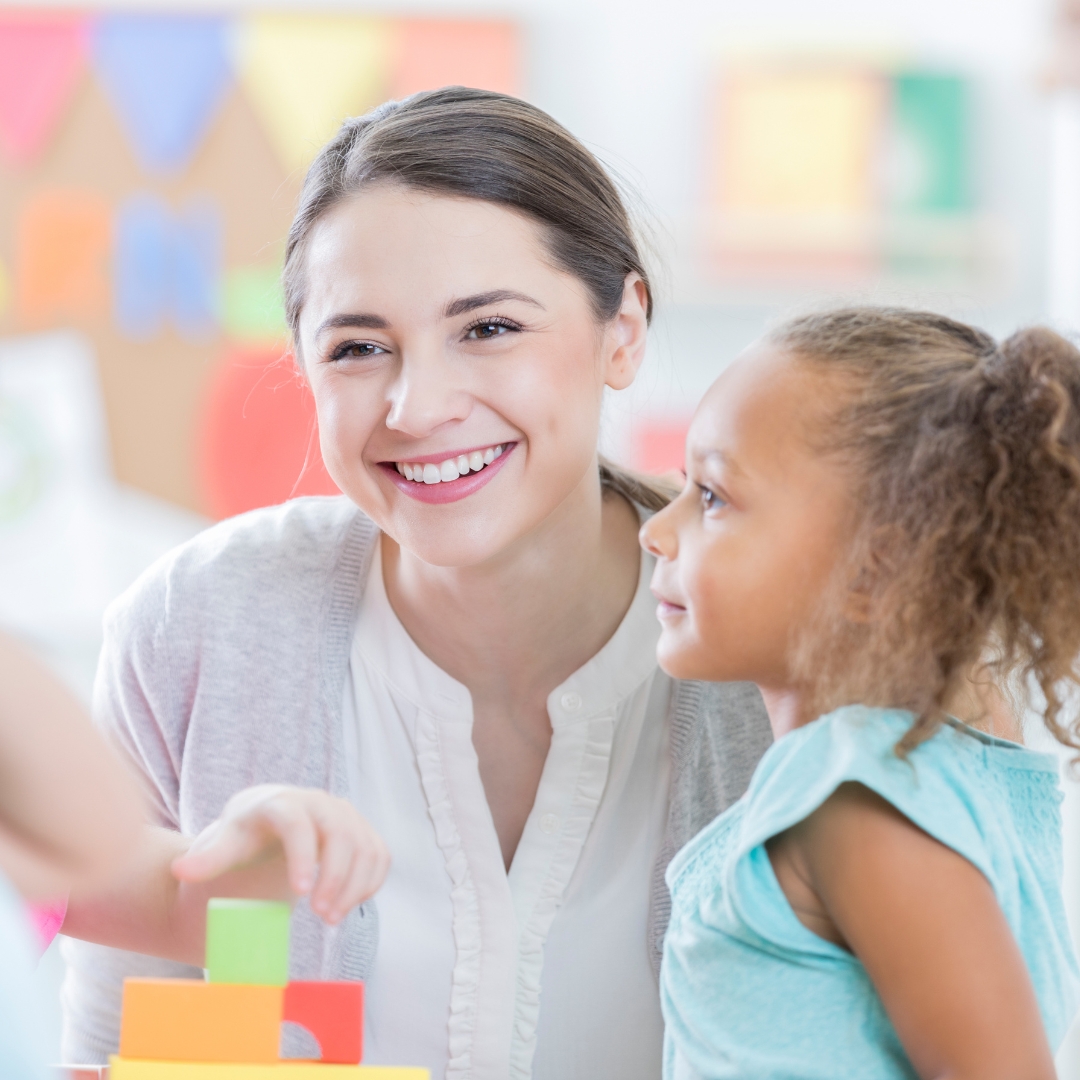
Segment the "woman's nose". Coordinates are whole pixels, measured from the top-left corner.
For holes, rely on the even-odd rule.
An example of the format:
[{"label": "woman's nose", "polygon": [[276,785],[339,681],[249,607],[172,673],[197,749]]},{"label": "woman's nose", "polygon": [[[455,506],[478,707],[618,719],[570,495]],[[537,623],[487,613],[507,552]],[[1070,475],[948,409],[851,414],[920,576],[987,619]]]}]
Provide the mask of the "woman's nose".
[{"label": "woman's nose", "polygon": [[471,409],[471,397],[455,378],[451,365],[441,358],[413,358],[405,357],[397,378],[389,389],[390,408],[386,420],[387,427],[415,438],[423,438],[447,422],[466,419]]}]

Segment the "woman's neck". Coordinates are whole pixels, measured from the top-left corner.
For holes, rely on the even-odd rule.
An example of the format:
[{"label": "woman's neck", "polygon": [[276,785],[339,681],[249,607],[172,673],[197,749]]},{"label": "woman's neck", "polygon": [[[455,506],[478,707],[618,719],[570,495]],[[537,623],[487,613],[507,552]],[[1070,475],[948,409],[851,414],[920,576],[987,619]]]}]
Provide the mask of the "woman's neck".
[{"label": "woman's neck", "polygon": [[551,691],[595,655],[612,636],[633,600],[639,576],[638,519],[635,510],[621,497],[603,494],[596,473],[592,471],[556,512],[496,559],[474,567],[450,568],[425,564],[384,535],[382,539],[383,573],[389,600],[409,635],[433,662],[468,688],[475,700],[513,713],[541,705]]}]

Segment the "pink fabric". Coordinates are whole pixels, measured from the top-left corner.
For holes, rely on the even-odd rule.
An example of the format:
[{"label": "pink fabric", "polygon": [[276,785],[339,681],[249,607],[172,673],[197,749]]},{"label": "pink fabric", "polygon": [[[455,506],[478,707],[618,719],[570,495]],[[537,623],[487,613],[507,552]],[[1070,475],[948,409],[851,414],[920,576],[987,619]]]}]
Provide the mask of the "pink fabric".
[{"label": "pink fabric", "polygon": [[59,931],[66,915],[67,905],[67,897],[50,905],[28,905],[28,912],[32,923],[38,935],[39,941],[43,952],[47,949]]}]

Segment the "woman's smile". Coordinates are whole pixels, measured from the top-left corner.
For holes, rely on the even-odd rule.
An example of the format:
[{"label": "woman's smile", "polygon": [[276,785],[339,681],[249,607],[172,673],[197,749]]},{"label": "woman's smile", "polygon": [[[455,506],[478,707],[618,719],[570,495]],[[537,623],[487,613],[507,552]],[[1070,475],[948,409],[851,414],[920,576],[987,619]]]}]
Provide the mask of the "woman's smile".
[{"label": "woman's smile", "polygon": [[471,495],[487,484],[502,467],[518,442],[506,442],[444,455],[424,455],[405,461],[380,462],[380,468],[401,491],[419,501],[436,504],[453,502]]}]

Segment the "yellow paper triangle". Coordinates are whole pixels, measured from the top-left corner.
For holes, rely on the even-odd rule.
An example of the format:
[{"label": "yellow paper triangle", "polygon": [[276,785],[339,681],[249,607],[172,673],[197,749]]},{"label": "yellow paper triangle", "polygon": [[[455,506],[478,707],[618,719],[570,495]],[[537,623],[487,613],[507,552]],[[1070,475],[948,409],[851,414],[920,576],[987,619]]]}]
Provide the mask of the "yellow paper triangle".
[{"label": "yellow paper triangle", "polygon": [[346,117],[362,114],[385,98],[396,45],[395,25],[391,20],[350,16],[271,14],[250,17],[242,23],[238,45],[242,84],[283,164],[290,169],[306,167]]}]

